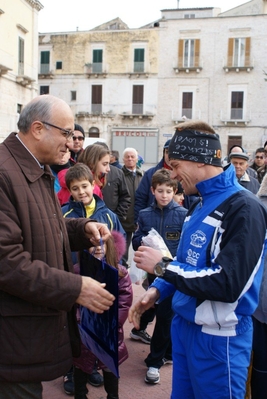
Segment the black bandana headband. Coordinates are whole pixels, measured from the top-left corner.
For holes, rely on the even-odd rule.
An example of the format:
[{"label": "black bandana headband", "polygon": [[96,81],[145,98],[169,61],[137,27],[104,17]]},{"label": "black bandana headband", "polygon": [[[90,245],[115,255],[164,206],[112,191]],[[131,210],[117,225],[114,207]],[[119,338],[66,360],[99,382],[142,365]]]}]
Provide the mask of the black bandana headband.
[{"label": "black bandana headband", "polygon": [[221,158],[221,146],[219,138],[217,134],[199,132],[199,131],[190,129],[180,130],[176,129],[175,134],[172,139],[168,149],[169,159],[178,159],[202,163],[215,166],[222,167]]}]

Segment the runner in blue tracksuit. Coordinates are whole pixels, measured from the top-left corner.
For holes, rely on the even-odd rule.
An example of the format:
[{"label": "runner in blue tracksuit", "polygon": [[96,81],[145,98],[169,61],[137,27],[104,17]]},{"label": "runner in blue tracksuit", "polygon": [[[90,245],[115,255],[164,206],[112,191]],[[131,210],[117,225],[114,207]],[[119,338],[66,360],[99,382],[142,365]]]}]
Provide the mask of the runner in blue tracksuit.
[{"label": "runner in blue tracksuit", "polygon": [[240,399],[245,397],[245,386],[250,357],[252,341],[252,325],[251,316],[257,306],[263,267],[267,221],[267,212],[255,196],[237,183],[234,168],[230,165],[224,172],[221,167],[220,141],[212,128],[204,123],[188,121],[179,126],[169,147],[169,155],[174,175],[181,181],[186,194],[192,194],[196,188],[202,199],[194,208],[190,209],[184,223],[177,254],[177,260],[170,263],[164,261],[154,269],[155,264],[162,256],[144,247],[140,247],[134,256],[138,266],[150,273],[152,270],[163,277],[156,279],[152,286],[130,311],[130,319],[137,327],[140,314],[157,299],[161,300],[174,293],[173,302],[174,315],[172,326],[173,358],[173,374],[172,399]]}]

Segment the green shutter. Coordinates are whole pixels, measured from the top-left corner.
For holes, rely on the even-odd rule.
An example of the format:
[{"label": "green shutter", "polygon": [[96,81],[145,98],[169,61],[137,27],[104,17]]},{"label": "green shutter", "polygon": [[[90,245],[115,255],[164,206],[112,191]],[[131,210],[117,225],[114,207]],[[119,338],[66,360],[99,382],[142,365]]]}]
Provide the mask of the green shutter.
[{"label": "green shutter", "polygon": [[144,54],[145,50],[143,49],[135,49],[134,52],[134,62],[144,62]]},{"label": "green shutter", "polygon": [[50,62],[50,51],[42,51],[41,54],[41,64],[49,64]]},{"label": "green shutter", "polygon": [[93,63],[102,63],[103,50],[101,49],[95,49],[97,50],[93,50]]}]

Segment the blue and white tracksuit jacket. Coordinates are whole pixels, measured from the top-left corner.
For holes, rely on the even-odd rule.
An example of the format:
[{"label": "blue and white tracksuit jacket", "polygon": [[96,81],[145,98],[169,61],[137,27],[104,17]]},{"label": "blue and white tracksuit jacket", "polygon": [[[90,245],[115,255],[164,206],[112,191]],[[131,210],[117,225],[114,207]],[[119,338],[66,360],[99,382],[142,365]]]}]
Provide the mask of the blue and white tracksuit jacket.
[{"label": "blue and white tracksuit jacket", "polygon": [[225,171],[217,176],[199,183],[196,186],[202,198],[201,202],[196,205],[192,212],[189,211],[184,223],[177,253],[177,259],[169,264],[163,278],[157,278],[152,285],[160,291],[160,301],[173,294],[173,312],[188,321],[201,326],[201,331],[211,335],[226,336],[235,336],[241,334],[251,327],[250,317],[257,307],[263,268],[263,261],[266,245],[267,212],[256,196],[245,189],[237,183],[234,167],[230,165]]}]

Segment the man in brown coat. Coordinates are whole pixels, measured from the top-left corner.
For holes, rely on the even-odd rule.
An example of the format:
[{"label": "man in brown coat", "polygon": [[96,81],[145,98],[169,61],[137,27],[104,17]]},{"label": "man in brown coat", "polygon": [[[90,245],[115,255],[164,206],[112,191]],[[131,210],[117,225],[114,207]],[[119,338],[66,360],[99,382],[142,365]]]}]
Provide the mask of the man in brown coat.
[{"label": "man in brown coat", "polygon": [[18,124],[19,132],[10,134],[0,146],[0,329],[0,399],[42,398],[42,386],[41,381],[54,379],[65,374],[72,364],[72,355],[79,355],[79,336],[75,319],[74,304],[78,303],[98,313],[102,313],[112,305],[114,298],[100,283],[87,277],[72,274],[71,250],[76,251],[98,244],[101,235],[104,240],[108,238],[110,233],[104,225],[84,219],[63,219],[59,203],[54,190],[54,178],[48,165],[59,163],[68,149],[69,142],[72,138],[74,123],[72,112],[65,102],[53,96],[45,95],[37,97],[23,108]]}]

